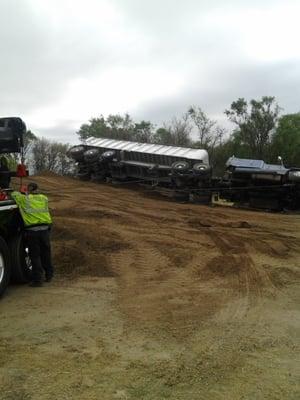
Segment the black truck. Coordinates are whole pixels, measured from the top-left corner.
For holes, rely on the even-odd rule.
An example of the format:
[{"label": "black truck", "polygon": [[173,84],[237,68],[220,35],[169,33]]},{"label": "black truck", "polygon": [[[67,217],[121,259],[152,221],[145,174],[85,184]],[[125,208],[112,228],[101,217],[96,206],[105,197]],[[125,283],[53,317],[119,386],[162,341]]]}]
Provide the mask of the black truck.
[{"label": "black truck", "polygon": [[16,171],[10,171],[5,162],[5,155],[12,153],[17,153],[22,154],[24,145],[23,138],[26,128],[25,123],[19,118],[13,116],[8,118],[0,118],[0,296],[2,295],[11,280],[17,283],[22,283],[26,282],[30,279],[31,269],[31,264],[24,234],[23,223],[17,206],[14,201],[10,198],[9,194],[11,191],[9,185],[11,177],[18,175]]}]

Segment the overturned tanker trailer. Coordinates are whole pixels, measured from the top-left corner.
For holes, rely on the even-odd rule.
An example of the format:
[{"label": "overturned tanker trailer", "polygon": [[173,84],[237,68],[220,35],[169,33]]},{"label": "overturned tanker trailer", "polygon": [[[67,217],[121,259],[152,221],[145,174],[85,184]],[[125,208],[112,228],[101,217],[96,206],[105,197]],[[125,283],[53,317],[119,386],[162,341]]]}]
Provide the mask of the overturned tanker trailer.
[{"label": "overturned tanker trailer", "polygon": [[226,164],[224,177],[219,178],[213,177],[208,155],[206,150],[134,142],[95,138],[91,137],[82,145],[73,146],[69,151],[69,156],[76,161],[78,178],[98,182],[105,181],[109,179],[128,182],[133,181],[141,181],[172,189],[181,198],[188,199],[192,193],[193,199],[205,203],[210,202],[212,198],[224,199],[240,206],[255,208],[275,210],[290,209],[300,209],[300,168],[288,168],[280,164],[267,164],[261,160],[242,159],[234,157],[230,157]]},{"label": "overturned tanker trailer", "polygon": [[103,181],[109,178],[126,181],[134,180],[138,180],[155,182],[162,186],[183,189],[188,189],[206,187],[210,186],[211,172],[207,150],[133,142],[107,139],[92,138],[88,138],[83,145],[73,146],[69,151],[69,156],[75,160],[77,164],[77,176],[83,180],[90,180],[96,182]]}]

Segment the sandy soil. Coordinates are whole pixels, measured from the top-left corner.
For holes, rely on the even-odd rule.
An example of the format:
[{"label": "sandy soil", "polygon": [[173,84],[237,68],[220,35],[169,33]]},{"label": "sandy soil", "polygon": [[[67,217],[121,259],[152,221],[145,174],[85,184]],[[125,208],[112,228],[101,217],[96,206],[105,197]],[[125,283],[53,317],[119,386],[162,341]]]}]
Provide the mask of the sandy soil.
[{"label": "sandy soil", "polygon": [[158,399],[218,400],[229,399],[300,399],[299,341],[300,327],[299,297],[300,259],[300,216],[264,213],[177,203],[138,189],[79,182],[75,180],[46,175],[36,179],[44,191],[48,193],[54,217],[53,244],[54,259],[57,273],[54,282],[35,289],[25,286],[11,286],[0,303],[0,399],[12,400]]}]

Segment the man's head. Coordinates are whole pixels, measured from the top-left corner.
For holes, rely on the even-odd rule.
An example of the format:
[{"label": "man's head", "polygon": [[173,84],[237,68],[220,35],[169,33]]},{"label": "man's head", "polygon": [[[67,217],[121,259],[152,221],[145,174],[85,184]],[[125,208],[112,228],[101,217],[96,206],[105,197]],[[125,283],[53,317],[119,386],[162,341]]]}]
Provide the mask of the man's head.
[{"label": "man's head", "polygon": [[29,193],[33,193],[38,189],[38,185],[36,183],[32,182],[30,182],[27,187],[28,194]]}]

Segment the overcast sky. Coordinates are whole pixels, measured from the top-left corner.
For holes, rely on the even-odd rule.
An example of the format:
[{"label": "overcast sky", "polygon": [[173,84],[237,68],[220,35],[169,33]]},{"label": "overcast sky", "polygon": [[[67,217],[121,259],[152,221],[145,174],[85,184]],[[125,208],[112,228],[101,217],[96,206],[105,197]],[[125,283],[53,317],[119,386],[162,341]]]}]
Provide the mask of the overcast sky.
[{"label": "overcast sky", "polygon": [[192,104],[198,105],[213,118],[225,124],[224,110],[238,97],[259,98],[264,95],[275,96],[284,113],[300,112],[300,26],[299,22],[300,0],[134,0],[0,0],[0,116],[21,116],[29,128],[38,135],[65,142],[78,143],[76,133],[82,123],[101,114],[129,112],[135,120],[145,119],[159,124],[181,114]]}]

